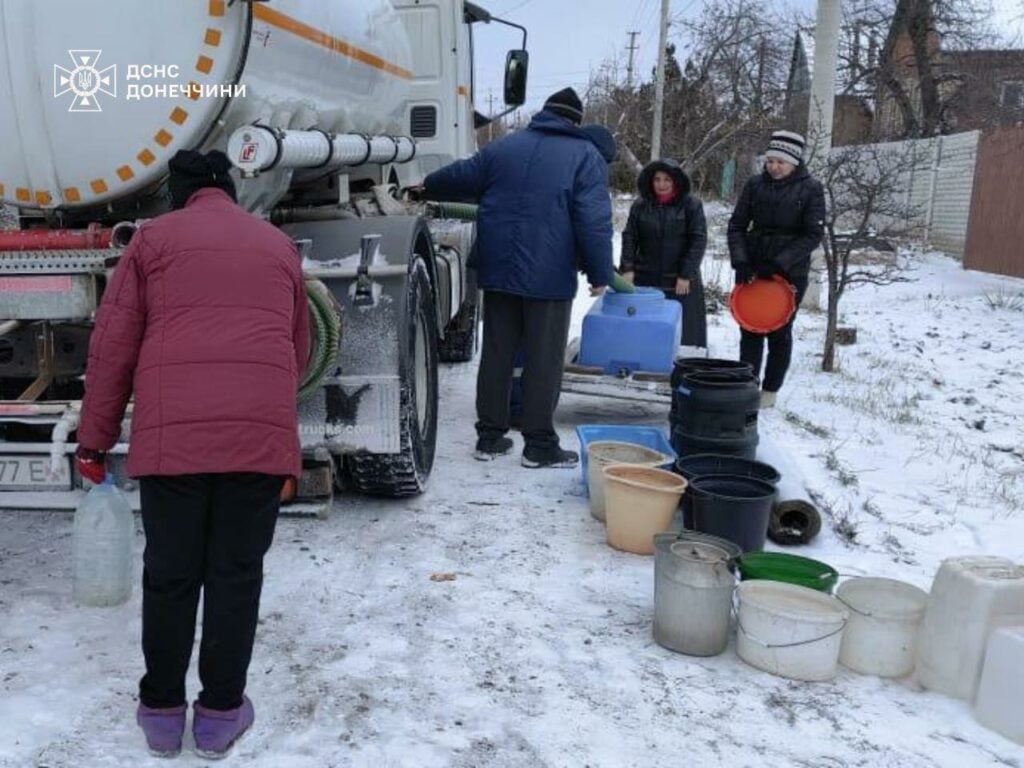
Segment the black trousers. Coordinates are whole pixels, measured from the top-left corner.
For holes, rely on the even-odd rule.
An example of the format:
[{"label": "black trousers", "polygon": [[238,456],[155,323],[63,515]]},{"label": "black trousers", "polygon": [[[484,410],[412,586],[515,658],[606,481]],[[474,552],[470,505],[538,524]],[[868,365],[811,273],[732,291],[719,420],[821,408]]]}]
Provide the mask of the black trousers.
[{"label": "black trousers", "polygon": [[701,278],[697,278],[690,281],[690,292],[682,296],[676,294],[674,288],[670,290],[664,290],[666,298],[677,301],[682,305],[683,313],[683,319],[680,343],[685,346],[707,348],[707,312],[704,291]]},{"label": "black trousers", "polygon": [[[745,330],[741,331],[740,360],[751,364],[756,375],[760,376],[765,343],[767,339],[768,353],[761,389],[774,393],[781,389],[792,358],[793,342],[793,326],[796,316],[795,311],[793,316],[785,326],[767,335],[753,333]],[[808,286],[808,278],[804,276],[791,279],[791,283],[796,289],[796,306],[799,307]]]},{"label": "black trousers", "polygon": [[147,672],[140,682],[140,701],[150,707],[171,707],[186,703],[185,679],[193,647],[200,590],[204,594],[202,639],[199,652],[200,704],[215,710],[232,709],[241,705],[255,635],[263,576],[263,558],[272,543],[284,477],[246,473],[231,473],[141,478],[141,502],[146,541],[144,556],[142,642]]},{"label": "black trousers", "polygon": [[510,395],[515,357],[520,348],[524,352],[525,360],[522,376],[522,396],[523,408],[521,428],[526,446],[558,446],[558,437],[553,424],[554,412],[559,398],[572,305],[571,300],[539,300],[488,290],[484,297],[484,322],[482,351],[477,384],[477,433],[482,440],[500,437],[508,431]]}]

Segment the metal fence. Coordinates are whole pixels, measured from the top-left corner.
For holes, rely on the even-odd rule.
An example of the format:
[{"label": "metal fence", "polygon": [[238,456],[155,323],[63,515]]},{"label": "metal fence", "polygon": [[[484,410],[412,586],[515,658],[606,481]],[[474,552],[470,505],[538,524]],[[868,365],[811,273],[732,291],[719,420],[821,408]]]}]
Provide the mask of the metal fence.
[{"label": "metal fence", "polygon": [[[926,139],[877,144],[873,146],[879,155],[906,158],[907,170],[902,174],[901,187],[893,194],[905,200],[908,220],[895,223],[899,229],[913,233],[929,246],[961,257],[964,252],[971,212],[971,202],[978,156],[980,132],[975,131]],[[832,151],[840,154],[846,148],[840,147]]]},{"label": "metal fence", "polygon": [[966,268],[1001,274],[1024,277],[1024,177],[1021,172],[1024,167],[1024,127],[1015,127],[988,132],[983,136],[979,151],[967,238],[963,261]]}]

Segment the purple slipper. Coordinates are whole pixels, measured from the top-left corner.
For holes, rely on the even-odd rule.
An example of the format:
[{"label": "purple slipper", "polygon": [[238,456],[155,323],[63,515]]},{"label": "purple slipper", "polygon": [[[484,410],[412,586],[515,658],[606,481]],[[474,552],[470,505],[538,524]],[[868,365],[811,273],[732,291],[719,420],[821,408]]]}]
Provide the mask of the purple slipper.
[{"label": "purple slipper", "polygon": [[173,757],[180,753],[186,720],[186,705],[168,708],[150,708],[140,703],[137,710],[137,722],[144,732],[150,753],[159,757]]},{"label": "purple slipper", "polygon": [[208,709],[195,701],[194,706],[193,731],[196,753],[203,757],[217,759],[224,757],[232,746],[252,724],[254,720],[254,710],[251,700],[244,695],[241,707],[225,711]]}]

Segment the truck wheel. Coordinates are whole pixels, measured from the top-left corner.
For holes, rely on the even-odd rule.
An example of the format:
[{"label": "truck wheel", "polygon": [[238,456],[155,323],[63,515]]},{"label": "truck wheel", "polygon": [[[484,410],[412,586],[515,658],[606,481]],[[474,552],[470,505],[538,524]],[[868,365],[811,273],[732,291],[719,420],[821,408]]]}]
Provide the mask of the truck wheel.
[{"label": "truck wheel", "polygon": [[352,486],[359,492],[392,497],[405,497],[417,495],[423,492],[433,464],[436,444],[438,404],[438,342],[432,289],[425,261],[417,257],[411,269],[407,289],[407,327],[402,339],[400,362],[401,393],[400,400],[400,436],[401,452],[397,454],[354,454],[347,459]]},{"label": "truck wheel", "polygon": [[475,300],[468,300],[461,308],[450,324],[443,340],[439,341],[439,354],[441,362],[452,363],[459,363],[472,361],[478,345],[479,306]]}]

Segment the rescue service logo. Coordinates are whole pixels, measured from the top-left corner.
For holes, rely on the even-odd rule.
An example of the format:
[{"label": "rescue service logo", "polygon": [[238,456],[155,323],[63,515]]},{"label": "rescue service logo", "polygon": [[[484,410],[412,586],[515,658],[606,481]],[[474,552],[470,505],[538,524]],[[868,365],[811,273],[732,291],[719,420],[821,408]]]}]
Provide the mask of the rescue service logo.
[{"label": "rescue service logo", "polygon": [[100,70],[97,65],[102,54],[102,50],[68,50],[74,69],[67,69],[59,65],[54,64],[54,98],[59,98],[69,93],[73,94],[68,112],[102,112],[98,94],[104,94],[113,98],[117,98],[117,65],[112,65]]}]

